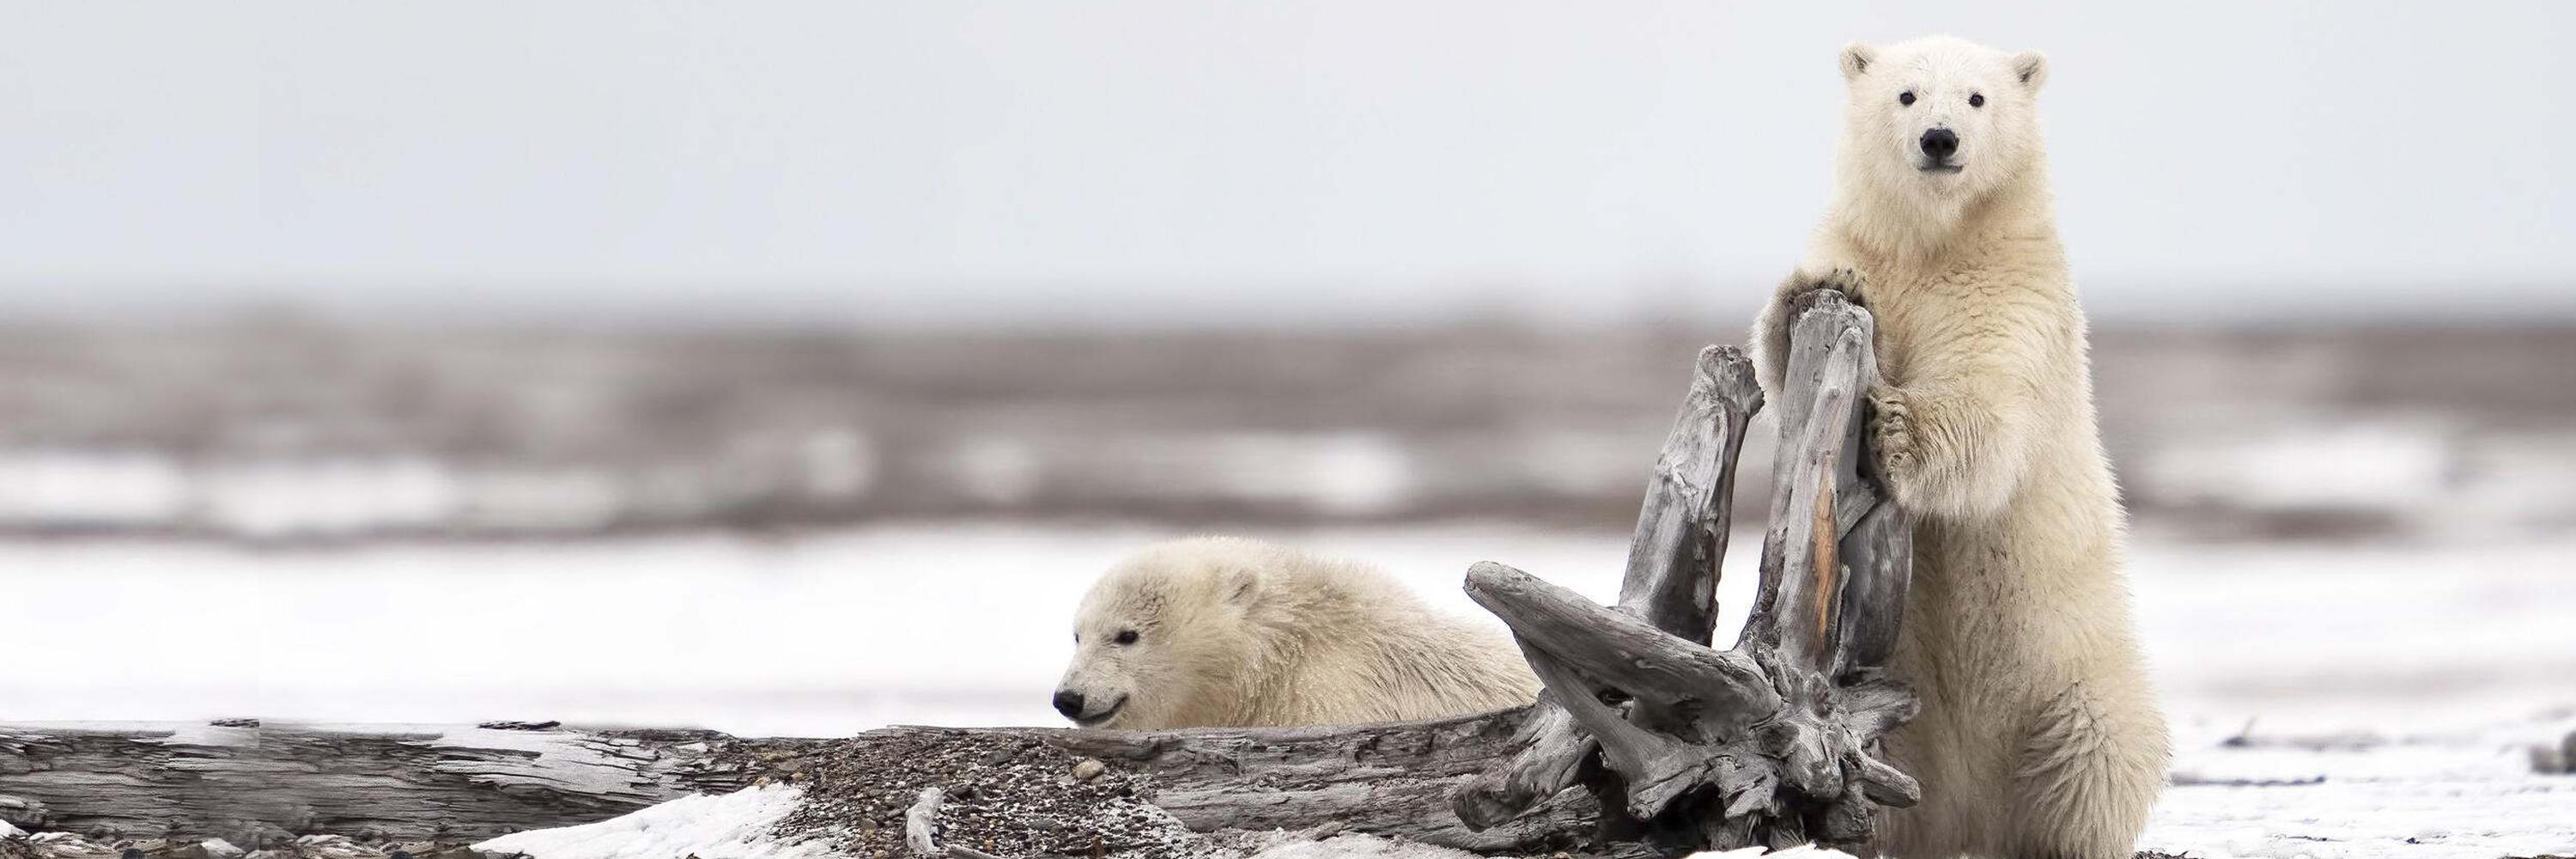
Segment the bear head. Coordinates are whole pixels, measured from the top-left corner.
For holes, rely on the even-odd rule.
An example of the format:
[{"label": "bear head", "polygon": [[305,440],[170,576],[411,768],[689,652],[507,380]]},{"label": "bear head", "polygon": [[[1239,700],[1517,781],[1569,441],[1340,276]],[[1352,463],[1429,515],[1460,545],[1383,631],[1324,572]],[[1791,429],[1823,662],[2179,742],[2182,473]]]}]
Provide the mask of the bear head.
[{"label": "bear head", "polygon": [[1175,541],[1154,546],[1112,568],[1095,584],[1078,609],[1074,630],[1075,653],[1052,698],[1055,709],[1080,726],[1149,729],[1182,724],[1225,723],[1230,703],[1244,700],[1243,686],[1255,681],[1266,659],[1265,634],[1252,616],[1261,606],[1265,570],[1273,563],[1260,555],[1266,548],[1252,541],[1210,538]]},{"label": "bear head", "polygon": [[1839,164],[1846,197],[1906,203],[1904,217],[1946,222],[1969,205],[2038,170],[2043,157],[2036,98],[2047,76],[2046,57],[2035,51],[2011,54],[1951,37],[1935,35],[1882,48],[1860,43],[1847,44],[1839,58],[1848,93]]}]

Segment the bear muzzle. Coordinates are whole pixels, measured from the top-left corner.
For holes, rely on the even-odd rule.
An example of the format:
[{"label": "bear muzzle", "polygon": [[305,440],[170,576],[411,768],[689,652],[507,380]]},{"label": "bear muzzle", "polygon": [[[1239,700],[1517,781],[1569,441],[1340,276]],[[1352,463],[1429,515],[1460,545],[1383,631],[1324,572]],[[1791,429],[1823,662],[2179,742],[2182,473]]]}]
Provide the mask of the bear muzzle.
[{"label": "bear muzzle", "polygon": [[1106,722],[1117,714],[1128,700],[1128,696],[1122,695],[1106,708],[1096,713],[1086,712],[1089,702],[1083,693],[1068,689],[1059,689],[1053,695],[1052,702],[1054,709],[1065,717],[1084,727],[1095,726]]},{"label": "bear muzzle", "polygon": [[1950,162],[1959,149],[1959,138],[1953,130],[1946,128],[1935,128],[1925,131],[1918,141],[1919,148],[1927,160],[1918,169],[1922,171],[1955,173],[1962,170],[1963,166]]}]

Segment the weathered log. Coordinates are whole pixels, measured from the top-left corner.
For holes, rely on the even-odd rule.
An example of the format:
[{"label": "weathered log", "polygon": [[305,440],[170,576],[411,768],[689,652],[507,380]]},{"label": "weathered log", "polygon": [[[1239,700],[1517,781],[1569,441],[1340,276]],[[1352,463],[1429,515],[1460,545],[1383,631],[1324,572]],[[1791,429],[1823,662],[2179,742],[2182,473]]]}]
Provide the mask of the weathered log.
[{"label": "weathered log", "polygon": [[[1471,717],[1384,725],[1142,732],[1030,728],[889,728],[840,739],[749,739],[702,731],[392,729],[298,726],[0,726],[0,819],[31,831],[70,831],[98,840],[220,838],[248,848],[321,833],[384,841],[474,842],[512,832],[593,822],[693,793],[725,793],[765,779],[816,785],[823,761],[912,756],[925,745],[964,759],[1024,757],[1029,746],[1048,748],[1056,759],[1093,758],[1133,785],[1137,796],[1196,831],[1341,828],[1484,852],[1581,849],[1598,816],[1589,796],[1572,792],[1505,827],[1471,830],[1445,811],[1448,794],[1508,754],[1530,708]],[[839,793],[874,792],[901,799],[887,831],[899,845],[905,836],[901,815],[924,787],[955,788],[961,784],[898,781],[886,767],[866,766],[829,788]]]},{"label": "weathered log", "polygon": [[232,722],[222,725],[0,726],[0,819],[25,829],[104,834],[124,838],[221,838],[246,847],[304,834],[372,834],[390,838],[464,840],[611,817],[687,794],[731,791],[756,775],[749,766],[725,763],[718,753],[741,740],[705,731],[480,728],[308,727]]},{"label": "weathered log", "polygon": [[[1629,586],[1645,580],[1660,587],[1626,588],[1615,612],[1501,564],[1479,564],[1467,577],[1468,594],[1509,624],[1549,694],[1539,707],[1564,710],[1566,731],[1592,737],[1608,774],[1593,786],[1625,801],[1603,803],[1640,821],[1632,837],[1650,853],[1820,842],[1858,848],[1870,841],[1879,807],[1911,805],[1919,796],[1914,780],[1874,757],[1879,737],[1914,715],[1912,694],[1879,670],[1895,637],[1911,558],[1905,519],[1862,469],[1866,392],[1876,381],[1871,317],[1835,291],[1818,290],[1801,297],[1791,329],[1772,508],[1757,604],[1733,651],[1711,651],[1704,630],[1669,628],[1713,614],[1696,585],[1716,581],[1716,559],[1641,537],[1631,550]],[[1514,804],[1540,795],[1548,784],[1519,771],[1534,764],[1526,753],[1457,798],[1461,817],[1479,824],[1506,819]],[[1698,530],[1723,534],[1725,506],[1708,505]],[[1581,746],[1558,736],[1540,735],[1550,756]],[[1600,703],[1605,688],[1633,700],[1625,712]],[[1549,775],[1585,770],[1541,757]],[[1650,519],[1667,491],[1660,482],[1647,504]]]},{"label": "weathered log", "polygon": [[1710,346],[1699,352],[1692,384],[1658,458],[1633,537],[1617,607],[1673,635],[1704,645],[1711,643],[1718,610],[1715,594],[1729,533],[1736,465],[1749,423],[1763,405],[1763,395],[1753,376],[1750,360],[1734,347]]}]

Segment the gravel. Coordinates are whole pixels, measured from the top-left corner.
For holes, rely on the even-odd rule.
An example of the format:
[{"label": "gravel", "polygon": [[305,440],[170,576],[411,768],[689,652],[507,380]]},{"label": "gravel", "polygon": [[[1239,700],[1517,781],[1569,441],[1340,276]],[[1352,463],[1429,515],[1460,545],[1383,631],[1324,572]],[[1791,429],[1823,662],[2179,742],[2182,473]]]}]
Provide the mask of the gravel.
[{"label": "gravel", "polygon": [[943,846],[963,846],[1000,857],[1115,856],[1143,859],[1200,859],[1237,855],[1237,850],[1190,831],[1170,815],[1138,798],[1149,787],[1145,779],[1104,761],[1077,757],[1037,741],[1006,737],[966,743],[926,736],[894,742],[820,748],[785,763],[786,779],[806,790],[806,802],[780,824],[781,836],[822,838],[855,857],[906,857],[904,815],[925,787],[940,790],[944,797],[934,817],[936,841]]}]

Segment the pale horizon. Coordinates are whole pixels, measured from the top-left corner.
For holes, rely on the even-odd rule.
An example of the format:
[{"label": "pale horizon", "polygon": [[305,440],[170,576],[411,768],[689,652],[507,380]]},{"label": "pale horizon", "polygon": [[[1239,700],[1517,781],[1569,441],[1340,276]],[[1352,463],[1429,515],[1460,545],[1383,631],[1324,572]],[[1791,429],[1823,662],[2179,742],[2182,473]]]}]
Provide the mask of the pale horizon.
[{"label": "pale horizon", "polygon": [[353,319],[1046,327],[1407,324],[1488,314],[1551,321],[1736,317],[1797,259],[1826,194],[1840,92],[1831,57],[1841,44],[1942,32],[2053,57],[2044,103],[2063,227],[2079,284],[2096,318],[2240,322],[2576,319],[2576,166],[2560,152],[2576,131],[2557,83],[2576,78],[2570,7],[2535,2],[2357,9],[2329,4],[2083,9],[1983,2],[1875,9],[1657,3],[1606,16],[1587,6],[1447,2],[1304,7],[1142,2],[1073,5],[964,3],[756,8],[607,4],[394,8],[294,2],[175,9],[127,4],[23,5],[0,44],[0,158],[22,166],[0,206],[0,319],[181,320],[272,306]]}]

